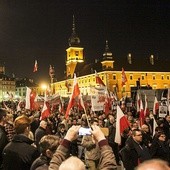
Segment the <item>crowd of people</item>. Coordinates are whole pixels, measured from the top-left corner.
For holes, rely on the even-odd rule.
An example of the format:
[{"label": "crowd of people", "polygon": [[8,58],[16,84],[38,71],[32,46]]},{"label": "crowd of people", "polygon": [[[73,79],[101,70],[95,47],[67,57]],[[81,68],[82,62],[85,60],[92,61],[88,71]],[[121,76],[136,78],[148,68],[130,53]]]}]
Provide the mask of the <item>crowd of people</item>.
[{"label": "crowd of people", "polygon": [[[34,110],[32,111],[23,109],[17,112],[15,109],[5,110],[1,107],[0,112],[0,169],[9,170],[48,170],[46,169],[55,170],[68,170],[66,169],[83,170],[87,169],[94,170],[115,169],[123,163],[123,167],[127,170],[140,170],[148,164],[155,163],[154,160],[159,163],[159,162],[154,159],[160,159],[160,164],[164,161],[166,162],[166,166],[168,167],[170,163],[170,115],[167,114],[164,118],[159,118],[158,115],[153,115],[152,110],[145,118],[144,123],[140,126],[139,119],[139,114],[135,111],[127,111],[126,107],[121,108],[129,123],[129,128],[125,129],[121,135],[121,144],[115,143],[116,123],[117,111],[112,109],[108,115],[103,112],[92,112],[88,108],[86,114],[75,107],[71,110],[70,114],[66,119],[64,114],[59,112],[57,108],[46,119],[40,120],[41,110]],[[79,134],[79,128],[91,129],[87,134]],[[154,118],[155,118],[158,126],[154,129]],[[108,132],[104,134],[102,129],[104,129]]]}]

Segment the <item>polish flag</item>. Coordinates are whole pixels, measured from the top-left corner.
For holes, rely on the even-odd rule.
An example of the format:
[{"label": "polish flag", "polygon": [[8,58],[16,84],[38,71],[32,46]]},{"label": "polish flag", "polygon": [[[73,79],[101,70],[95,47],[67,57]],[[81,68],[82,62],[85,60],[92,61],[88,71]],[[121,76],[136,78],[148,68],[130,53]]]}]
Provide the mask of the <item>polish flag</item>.
[{"label": "polish flag", "polygon": [[153,113],[155,115],[156,115],[158,110],[159,110],[159,105],[156,95],[154,99]]},{"label": "polish flag", "polygon": [[95,69],[96,84],[102,85],[100,86],[105,86],[104,82],[102,80],[97,73]]},{"label": "polish flag", "polygon": [[122,85],[123,87],[126,83],[127,82],[127,78],[123,67],[122,69]]},{"label": "polish flag", "polygon": [[36,92],[27,87],[26,88],[26,97],[25,101],[26,99],[25,109],[32,110],[36,109],[35,108],[35,102],[36,96]]},{"label": "polish flag", "polygon": [[45,119],[50,115],[50,111],[48,107],[47,106],[47,102],[44,102],[43,108],[42,108],[40,120],[44,120]]},{"label": "polish flag", "polygon": [[121,144],[121,135],[125,129],[129,128],[130,127],[129,123],[127,119],[118,105],[117,106],[117,113],[116,124],[116,128],[115,141],[116,143]]},{"label": "polish flag", "polygon": [[149,115],[149,113],[148,102],[147,97],[145,93],[145,106],[144,115],[145,117]]},{"label": "polish flag", "polygon": [[108,115],[110,110],[111,104],[110,98],[107,90],[105,94],[105,98],[104,111],[106,115]]},{"label": "polish flag", "polygon": [[137,100],[136,106],[137,104],[137,113],[141,112],[140,111],[140,100],[139,93],[137,93],[137,99],[136,102]]},{"label": "polish flag", "polygon": [[36,59],[35,62],[33,72],[37,72],[38,68],[38,64]]},{"label": "polish flag", "polygon": [[75,98],[78,98],[80,103],[83,108],[84,109],[85,109],[82,97],[80,93],[80,91],[77,80],[76,75],[75,73],[74,75],[73,90],[68,104],[65,116],[67,118],[69,116],[71,108],[73,107]]},{"label": "polish flag", "polygon": [[140,101],[140,116],[139,114],[140,125],[141,127],[144,123],[144,111],[142,99]]},{"label": "polish flag", "polygon": [[158,125],[154,117],[153,118],[153,132],[152,136],[156,135],[155,134],[155,130],[157,126],[158,128]]}]

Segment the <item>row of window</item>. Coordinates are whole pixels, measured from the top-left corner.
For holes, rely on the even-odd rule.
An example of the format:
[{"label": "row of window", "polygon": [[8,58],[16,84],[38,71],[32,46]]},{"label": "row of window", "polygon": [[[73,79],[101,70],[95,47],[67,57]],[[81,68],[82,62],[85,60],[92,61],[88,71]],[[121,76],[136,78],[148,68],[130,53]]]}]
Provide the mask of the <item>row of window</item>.
[{"label": "row of window", "polygon": [[[145,80],[145,77],[147,80],[147,76],[142,75],[141,78],[141,80]],[[156,80],[156,75],[152,75],[152,79],[155,80]],[[166,80],[170,80],[170,75],[167,75],[166,78]],[[131,80],[133,80],[133,75],[130,75],[129,78]],[[113,80],[116,80],[116,75],[113,75]],[[164,74],[163,76],[162,74],[161,79],[164,80],[165,78]]]}]

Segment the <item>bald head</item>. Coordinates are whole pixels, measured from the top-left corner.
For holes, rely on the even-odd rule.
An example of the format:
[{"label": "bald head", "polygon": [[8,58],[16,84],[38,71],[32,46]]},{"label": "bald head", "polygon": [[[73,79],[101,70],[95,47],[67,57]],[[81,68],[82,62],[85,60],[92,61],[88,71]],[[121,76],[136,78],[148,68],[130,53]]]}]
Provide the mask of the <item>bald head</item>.
[{"label": "bald head", "polygon": [[149,160],[142,163],[135,169],[138,170],[170,170],[170,169],[167,162],[166,162],[162,160],[156,159],[151,159],[153,160]]},{"label": "bald head", "polygon": [[85,170],[85,166],[83,162],[78,158],[73,156],[70,157],[63,162],[62,163],[59,168],[59,170]]}]

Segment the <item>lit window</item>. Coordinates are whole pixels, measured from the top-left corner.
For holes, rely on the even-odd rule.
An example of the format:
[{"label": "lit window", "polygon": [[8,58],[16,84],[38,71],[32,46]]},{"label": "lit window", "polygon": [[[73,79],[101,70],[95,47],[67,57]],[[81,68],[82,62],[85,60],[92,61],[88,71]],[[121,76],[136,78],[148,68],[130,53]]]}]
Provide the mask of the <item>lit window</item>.
[{"label": "lit window", "polygon": [[144,80],[144,76],[142,74],[142,80]]},{"label": "lit window", "polygon": [[163,74],[161,77],[162,81],[164,78]]},{"label": "lit window", "polygon": [[133,78],[132,74],[131,76],[130,74],[130,80],[134,79]]},{"label": "lit window", "polygon": [[116,80],[116,75],[113,75],[113,80]]},{"label": "lit window", "polygon": [[156,78],[154,74],[153,76],[153,80],[157,79]]},{"label": "lit window", "polygon": [[167,76],[167,80],[169,80],[170,78],[168,74]]}]

